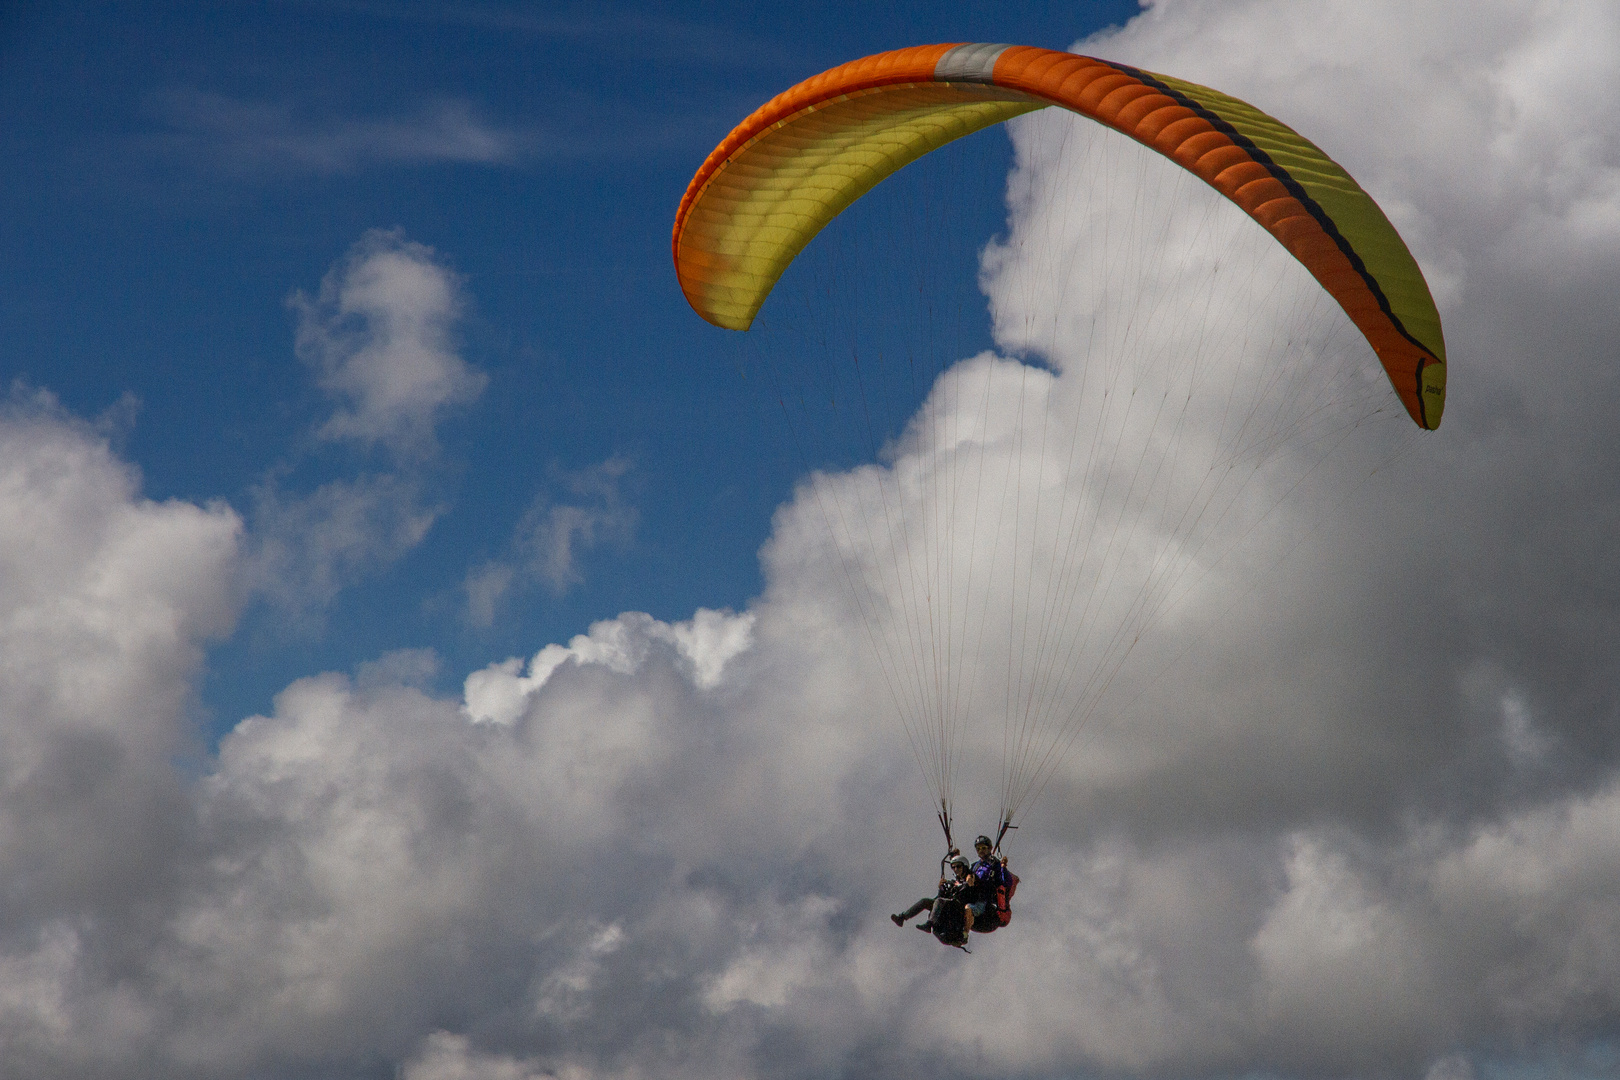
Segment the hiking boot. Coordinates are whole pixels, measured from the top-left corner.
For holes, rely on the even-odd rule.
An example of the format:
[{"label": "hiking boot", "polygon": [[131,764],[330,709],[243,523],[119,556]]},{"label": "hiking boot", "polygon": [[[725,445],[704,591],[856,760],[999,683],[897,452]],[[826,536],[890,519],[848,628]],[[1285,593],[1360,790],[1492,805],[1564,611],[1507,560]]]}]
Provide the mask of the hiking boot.
[{"label": "hiking boot", "polygon": [[890,916],[892,922],[897,926],[904,926],[904,920],[902,916],[896,913]]},{"label": "hiking boot", "polygon": [[925,921],[916,925],[916,929],[926,932],[932,932],[932,926],[931,921]]}]

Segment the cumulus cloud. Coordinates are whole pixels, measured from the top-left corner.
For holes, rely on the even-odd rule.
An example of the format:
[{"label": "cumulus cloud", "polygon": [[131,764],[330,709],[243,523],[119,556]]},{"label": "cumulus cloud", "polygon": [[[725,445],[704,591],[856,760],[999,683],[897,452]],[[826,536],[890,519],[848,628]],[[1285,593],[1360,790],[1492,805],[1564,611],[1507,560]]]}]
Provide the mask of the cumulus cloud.
[{"label": "cumulus cloud", "polygon": [[657,641],[674,647],[695,686],[710,690],[718,684],[728,662],[751,647],[754,614],[737,615],[700,608],[692,620],[671,625],[637,613],[592,625],[589,635],[577,635],[568,646],[547,645],[525,665],[520,658],[511,658],[468,676],[465,685],[465,713],[474,720],[509,724],[525,711],[529,697],[542,689],[555,672],[566,663],[597,664],[624,674],[635,672],[645,660],[650,644]]},{"label": "cumulus cloud", "polygon": [[0,721],[0,869],[6,896],[0,930],[0,1032],[8,1075],[28,1075],[33,1062],[64,1075],[95,1053],[85,1044],[146,1029],[151,1013],[139,990],[111,974],[142,951],[141,911],[165,908],[184,887],[181,868],[198,837],[176,761],[194,759],[194,682],[207,642],[231,630],[240,597],[234,582],[243,526],[228,506],[144,500],[135,471],[112,454],[102,433],[63,414],[47,395],[33,393],[0,406]]},{"label": "cumulus cloud", "polygon": [[[5,659],[9,722],[2,734],[11,742],[4,757],[16,776],[28,774],[49,750],[33,736],[49,736],[54,723],[66,724],[83,735],[137,745],[145,752],[179,749],[174,721],[190,700],[189,678],[201,658],[202,643],[231,629],[239,596],[230,585],[241,537],[240,519],[222,502],[201,507],[175,500],[159,504],[138,498],[137,473],[113,455],[101,431],[65,415],[48,394],[36,391],[0,404],[1,494],[6,501],[0,532],[5,548],[0,593],[7,610]],[[150,715],[122,717],[124,703],[139,701]]]},{"label": "cumulus cloud", "polygon": [[[1613,304],[1599,304],[1620,256],[1600,226],[1611,206],[1603,109],[1547,120],[1534,74],[1611,93],[1614,24],[1604,8],[1163,3],[1089,50],[1200,79],[1266,106],[1318,139],[1392,209],[1441,283],[1454,375],[1445,427],[1339,470],[1295,472],[1299,431],[1229,506],[1253,541],[1206,560],[1198,531],[1146,512],[1122,536],[1194,574],[1152,578],[1158,557],[1116,564],[1165,586],[1129,692],[1094,717],[1015,837],[1015,922],[962,957],[883,917],[930,886],[938,842],[904,730],[890,720],[898,690],[884,644],[916,608],[882,531],[840,524],[839,507],[940,539],[972,500],[943,501],[970,446],[997,466],[987,491],[1018,500],[1005,520],[1037,527],[1035,495],[1061,499],[1071,468],[1037,468],[1021,431],[1092,370],[1071,340],[1078,313],[1029,268],[1067,264],[1115,220],[1083,204],[1072,170],[1082,147],[1046,116],[1016,125],[1013,221],[984,268],[1002,350],[956,364],[875,464],[807,477],[764,550],[767,592],[743,614],[701,611],[684,623],[625,613],[570,641],[473,672],[455,700],[425,690],[433,657],[412,652],[294,682],[267,715],[243,720],[194,779],[172,768],[201,644],[231,625],[239,524],[226,508],[150,503],[96,434],[48,409],[15,409],[1,418],[0,633],[7,634],[0,873],[0,1073],[28,1077],[355,1074],[384,1067],[415,1077],[1284,1075],[1473,1077],[1532,1059],[1567,1063],[1615,1038],[1620,992],[1620,745],[1615,736],[1616,461]],[[964,712],[962,792],[994,791],[1000,732],[992,693]],[[1015,597],[1047,595],[1011,564],[972,594],[1000,626]],[[1013,634],[983,640],[981,681],[1007,669]],[[1197,447],[1219,426],[1196,408],[1172,432]],[[1151,366],[1135,385],[1165,401],[1173,373]],[[1537,198],[1499,186],[1516,168],[1536,173]],[[1538,116],[1576,143],[1548,158]],[[1156,442],[1128,424],[1114,429],[1151,462]],[[1215,350],[1198,359],[1241,373],[1243,356]],[[1264,342],[1291,339],[1265,320],[1245,328]],[[1542,273],[1562,230],[1573,257]],[[1107,283],[1082,261],[1074,288]]]},{"label": "cumulus cloud", "polygon": [[282,609],[306,621],[356,578],[392,563],[419,544],[446,506],[432,495],[438,424],[450,408],[473,401],[488,381],[456,352],[453,329],[465,305],[460,281],[425,246],[405,240],[401,232],[374,230],[361,239],[328,274],[315,297],[296,291],[289,302],[297,318],[297,354],[316,371],[320,385],[341,404],[314,432],[317,441],[383,448],[393,468],[327,482],[308,492],[286,490],[287,466],[274,471],[254,491],[252,551],[247,570],[252,587]]},{"label": "cumulus cloud", "polygon": [[289,302],[298,317],[297,351],[316,371],[322,387],[345,404],[319,430],[319,438],[384,444],[396,453],[429,453],[435,446],[433,427],[445,408],[474,400],[488,381],[456,354],[451,331],[464,306],[459,282],[426,246],[405,240],[400,231],[373,231],[367,234],[325,278],[315,298],[296,291]]}]

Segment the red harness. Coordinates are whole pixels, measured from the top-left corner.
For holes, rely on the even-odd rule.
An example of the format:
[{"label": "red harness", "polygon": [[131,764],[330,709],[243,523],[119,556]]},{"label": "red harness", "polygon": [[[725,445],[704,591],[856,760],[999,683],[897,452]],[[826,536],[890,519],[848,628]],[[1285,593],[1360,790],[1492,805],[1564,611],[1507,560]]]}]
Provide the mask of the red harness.
[{"label": "red harness", "polygon": [[1004,869],[1005,884],[996,886],[993,908],[987,908],[985,919],[975,921],[972,931],[980,933],[989,933],[1010,923],[1011,916],[1010,901],[1017,889],[1019,882],[1018,876]]}]

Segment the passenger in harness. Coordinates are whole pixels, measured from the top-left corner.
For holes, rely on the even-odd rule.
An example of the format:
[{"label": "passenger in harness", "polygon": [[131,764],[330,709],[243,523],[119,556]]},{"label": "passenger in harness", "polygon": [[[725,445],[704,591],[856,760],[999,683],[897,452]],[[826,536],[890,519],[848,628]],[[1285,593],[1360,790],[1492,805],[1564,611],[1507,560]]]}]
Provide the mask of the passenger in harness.
[{"label": "passenger in harness", "polygon": [[974,923],[972,905],[975,901],[978,883],[969,872],[968,859],[953,850],[948,859],[950,874],[940,878],[937,896],[920,899],[904,912],[891,915],[891,920],[898,926],[902,926],[910,919],[926,909],[931,911],[930,919],[918,924],[918,929],[932,932],[943,944],[962,947]]}]

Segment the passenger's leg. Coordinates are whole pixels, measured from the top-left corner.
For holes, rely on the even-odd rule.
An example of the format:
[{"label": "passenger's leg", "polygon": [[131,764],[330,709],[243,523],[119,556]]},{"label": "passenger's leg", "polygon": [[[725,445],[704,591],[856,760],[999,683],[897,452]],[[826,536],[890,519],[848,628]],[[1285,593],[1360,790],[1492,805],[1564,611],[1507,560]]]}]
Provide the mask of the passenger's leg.
[{"label": "passenger's leg", "polygon": [[934,901],[933,897],[926,897],[919,900],[903,912],[896,915],[891,915],[891,919],[898,925],[903,925],[907,921],[933,905]]}]

